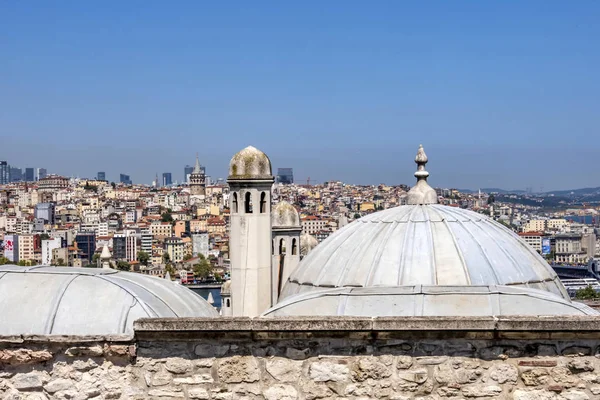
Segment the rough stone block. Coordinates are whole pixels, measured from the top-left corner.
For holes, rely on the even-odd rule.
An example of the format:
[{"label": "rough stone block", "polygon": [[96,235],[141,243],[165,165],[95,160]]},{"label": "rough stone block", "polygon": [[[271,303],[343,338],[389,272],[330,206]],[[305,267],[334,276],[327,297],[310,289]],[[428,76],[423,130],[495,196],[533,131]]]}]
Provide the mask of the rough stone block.
[{"label": "rough stone block", "polygon": [[15,389],[20,390],[32,390],[41,389],[43,386],[45,378],[44,374],[42,372],[34,371],[29,373],[20,373],[15,375],[12,380],[12,383]]},{"label": "rough stone block", "polygon": [[280,384],[276,385],[270,387],[263,391],[263,394],[266,400],[294,400],[298,399],[298,392],[294,387],[289,385]]},{"label": "rough stone block", "polygon": [[189,372],[192,368],[192,361],[180,358],[170,358],[166,361],[165,366],[166,370],[172,373],[177,374],[183,374]]},{"label": "rough stone block", "polygon": [[302,362],[290,360],[283,358],[275,358],[266,362],[266,371],[276,380],[283,383],[293,382],[297,382],[300,378],[302,370]]},{"label": "rough stone block", "polygon": [[309,371],[309,375],[312,380],[318,382],[339,382],[349,380],[350,376],[350,371],[347,365],[340,364],[329,362],[315,362],[310,365]]},{"label": "rough stone block", "polygon": [[260,378],[260,373],[258,361],[254,357],[240,356],[235,356],[230,358],[221,360],[218,367],[218,376],[220,381],[226,383],[240,383],[244,382],[249,383],[258,381]]}]

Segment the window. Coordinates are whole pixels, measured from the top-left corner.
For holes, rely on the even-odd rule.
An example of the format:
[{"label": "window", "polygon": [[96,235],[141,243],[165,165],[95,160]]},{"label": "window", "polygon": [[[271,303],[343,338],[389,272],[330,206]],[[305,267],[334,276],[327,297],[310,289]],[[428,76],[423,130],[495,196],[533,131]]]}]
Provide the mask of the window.
[{"label": "window", "polygon": [[246,192],[245,195],[245,213],[251,213],[253,212],[252,207],[252,201],[251,194],[250,192]]},{"label": "window", "polygon": [[266,193],[264,192],[261,193],[260,204],[260,213],[265,213],[266,209]]},{"label": "window", "polygon": [[227,299],[226,302],[226,307],[228,307],[229,309],[230,305],[230,299]]},{"label": "window", "polygon": [[238,212],[238,202],[237,193],[234,192],[233,195],[233,200],[232,204],[233,212],[236,213]]},{"label": "window", "polygon": [[279,254],[281,255],[285,254],[286,249],[285,246],[285,240],[283,239],[281,239],[279,245]]},{"label": "window", "polygon": [[297,255],[297,240],[295,237],[292,241],[292,255]]}]

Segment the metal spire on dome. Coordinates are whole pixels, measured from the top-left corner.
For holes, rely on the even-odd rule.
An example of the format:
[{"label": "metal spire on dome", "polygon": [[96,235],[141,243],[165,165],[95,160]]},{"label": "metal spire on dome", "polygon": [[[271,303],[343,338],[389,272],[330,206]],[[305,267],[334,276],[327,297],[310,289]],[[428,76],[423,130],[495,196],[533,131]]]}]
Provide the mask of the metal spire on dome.
[{"label": "metal spire on dome", "polygon": [[196,153],[196,160],[195,165],[193,170],[193,174],[200,174],[201,172],[201,166],[199,162],[198,153]]},{"label": "metal spire on dome", "polygon": [[434,189],[430,187],[427,181],[429,174],[424,168],[428,161],[428,158],[422,145],[420,145],[414,162],[417,164],[417,170],[414,175],[417,179],[417,184],[408,192],[407,205],[414,205],[437,204],[438,200],[437,194]]}]

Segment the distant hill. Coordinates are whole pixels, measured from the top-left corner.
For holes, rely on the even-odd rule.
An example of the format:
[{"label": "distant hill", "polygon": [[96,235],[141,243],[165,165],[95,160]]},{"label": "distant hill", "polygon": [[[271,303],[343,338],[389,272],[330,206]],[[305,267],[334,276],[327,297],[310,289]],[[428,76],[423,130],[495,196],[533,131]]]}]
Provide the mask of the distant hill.
[{"label": "distant hill", "polygon": [[[512,194],[520,194],[527,193],[523,190],[508,190],[497,188],[480,188],[481,192],[486,193],[491,193]],[[466,193],[478,193],[479,189],[475,190],[467,189],[457,189],[461,192]]]},{"label": "distant hill", "polygon": [[585,188],[569,190],[553,191],[547,192],[543,194],[548,195],[570,197],[576,197],[589,196],[600,195],[600,187],[596,187],[594,188]]}]

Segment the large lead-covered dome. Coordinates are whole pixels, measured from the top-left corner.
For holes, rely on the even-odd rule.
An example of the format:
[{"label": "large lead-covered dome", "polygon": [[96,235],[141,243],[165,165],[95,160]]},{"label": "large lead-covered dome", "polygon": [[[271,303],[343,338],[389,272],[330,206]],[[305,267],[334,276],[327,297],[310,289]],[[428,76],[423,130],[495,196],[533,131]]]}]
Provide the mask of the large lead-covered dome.
[{"label": "large lead-covered dome", "polygon": [[418,164],[417,183],[409,192],[408,205],[381,211],[362,218],[334,233],[307,256],[291,274],[279,298],[279,303],[263,314],[267,316],[308,315],[394,316],[509,315],[585,315],[598,313],[588,307],[572,303],[564,287],[550,266],[531,247],[512,231],[484,215],[454,207],[439,205],[436,193],[427,183],[428,172],[424,169],[428,159],[421,145],[414,161]]},{"label": "large lead-covered dome", "polygon": [[329,237],[307,256],[292,274],[282,293],[282,298],[298,293],[326,287],[363,287],[417,285],[506,285],[538,289],[551,292],[568,299],[568,295],[552,269],[534,250],[517,235],[500,224],[483,215],[471,211],[435,204],[402,206],[375,213],[355,221]]},{"label": "large lead-covered dome", "polygon": [[218,317],[217,311],[202,298],[191,290],[171,281],[136,273],[124,272],[108,269],[60,267],[19,267],[12,265],[0,266],[0,335],[39,334],[83,335],[100,334],[120,334],[132,332],[133,323],[136,319],[150,317]]}]

